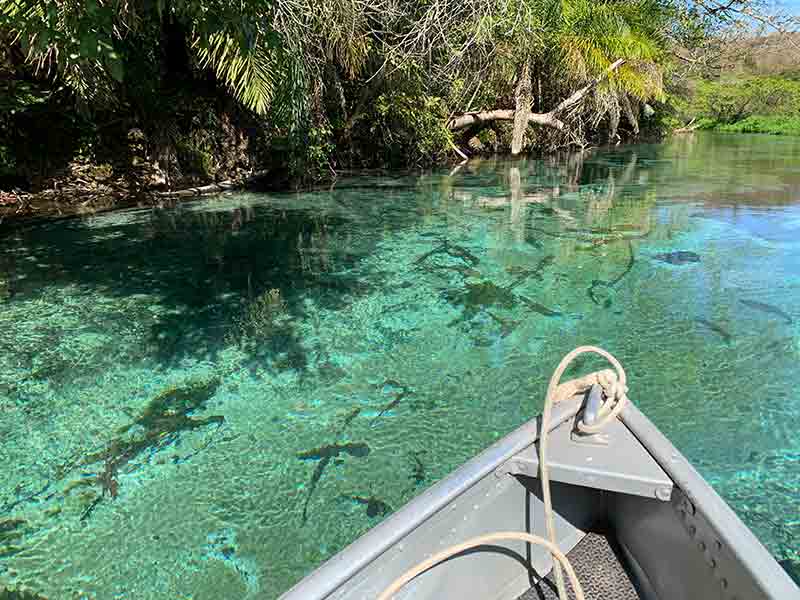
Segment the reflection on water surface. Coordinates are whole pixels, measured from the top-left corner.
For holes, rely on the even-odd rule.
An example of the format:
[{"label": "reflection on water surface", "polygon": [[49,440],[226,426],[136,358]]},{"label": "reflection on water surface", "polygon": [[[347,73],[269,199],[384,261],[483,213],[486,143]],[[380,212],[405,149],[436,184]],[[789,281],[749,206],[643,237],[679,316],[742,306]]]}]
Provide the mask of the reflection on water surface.
[{"label": "reflection on water surface", "polygon": [[237,194],[161,210],[132,210],[5,231],[0,257],[0,462],[7,466],[0,488],[0,586],[23,586],[57,598],[275,598],[310,570],[431,484],[538,411],[549,375],[562,354],[582,343],[601,344],[622,359],[630,375],[633,399],[696,465],[777,557],[790,567],[799,559],[800,419],[799,337],[800,140],[699,134],[667,142],[530,161],[483,160],[432,174],[350,178],[328,190],[282,195]]}]

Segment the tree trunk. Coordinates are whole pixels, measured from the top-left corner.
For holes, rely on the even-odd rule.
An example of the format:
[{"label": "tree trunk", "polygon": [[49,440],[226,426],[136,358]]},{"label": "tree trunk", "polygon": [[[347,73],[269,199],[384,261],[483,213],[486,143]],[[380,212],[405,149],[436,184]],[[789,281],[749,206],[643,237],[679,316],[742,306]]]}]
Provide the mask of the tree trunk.
[{"label": "tree trunk", "polygon": [[622,94],[622,106],[625,113],[627,119],[631,125],[633,130],[634,135],[638,136],[640,129],[637,117],[633,108],[633,106],[629,97],[627,94]]},{"label": "tree trunk", "polygon": [[[447,127],[452,131],[456,131],[470,127],[476,126],[495,121],[513,121],[515,117],[515,110],[511,109],[497,109],[493,110],[465,113],[450,120]],[[564,123],[557,118],[551,113],[529,113],[528,118],[528,123],[552,127],[559,130],[564,128]]]},{"label": "tree trunk", "polygon": [[613,142],[616,138],[619,142],[618,130],[620,119],[620,99],[612,96],[612,101],[608,111],[609,119],[609,143]]},{"label": "tree trunk", "polygon": [[[521,77],[517,90],[517,109],[498,109],[465,113],[454,117],[448,122],[448,128],[452,131],[457,131],[468,127],[479,126],[493,121],[502,120],[515,121],[515,133],[520,129],[524,132],[522,125],[535,124],[562,130],[566,127],[565,123],[558,118],[560,114],[580,104],[594,88],[605,80],[616,70],[626,62],[623,58],[613,63],[603,74],[576,91],[553,109],[546,113],[530,113],[531,103],[530,74],[527,70],[528,99],[527,110],[520,111],[520,85],[525,81]],[[517,118],[519,112],[524,112],[525,119]],[[514,149],[512,139],[512,154]]]},{"label": "tree trunk", "polygon": [[529,117],[531,113],[532,101],[532,89],[529,64],[526,60],[519,77],[515,93],[515,104],[516,102],[511,148],[511,155],[517,155],[521,152],[524,142],[524,138],[529,122]]}]

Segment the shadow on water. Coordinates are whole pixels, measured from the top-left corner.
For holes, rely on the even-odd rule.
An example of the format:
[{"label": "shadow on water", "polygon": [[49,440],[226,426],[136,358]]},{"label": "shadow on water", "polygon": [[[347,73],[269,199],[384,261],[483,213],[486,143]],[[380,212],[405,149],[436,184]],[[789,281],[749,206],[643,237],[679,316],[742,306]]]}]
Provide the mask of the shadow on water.
[{"label": "shadow on water", "polygon": [[[345,235],[346,219],[309,210],[275,210],[265,207],[236,206],[230,209],[207,212],[177,209],[118,213],[131,222],[97,228],[92,220],[72,219],[67,226],[64,222],[46,223],[26,228],[7,237],[11,241],[0,255],[0,266],[4,275],[0,290],[8,300],[34,298],[47,286],[70,285],[99,292],[104,296],[126,298],[144,294],[153,297],[158,316],[143,340],[160,364],[167,366],[188,355],[213,359],[226,342],[238,341],[257,363],[269,355],[284,354],[286,367],[303,370],[308,362],[292,321],[303,317],[303,298],[311,297],[321,306],[334,310],[355,296],[368,292],[375,283],[374,276],[369,284],[351,272],[358,258],[339,242],[331,248],[331,239]],[[259,304],[283,313],[270,324],[266,314],[258,314]],[[24,279],[18,276],[16,248],[26,261]],[[118,315],[122,318],[135,319],[137,315]],[[279,296],[271,306],[268,299]]]},{"label": "shadow on water", "polygon": [[[47,563],[23,553],[55,524],[81,519],[87,537],[69,532],[69,543],[114,534],[119,514],[142,516],[135,543],[150,544],[150,521],[191,525],[192,533],[174,533],[182,549],[228,539],[199,522],[210,513],[250,532],[259,548],[236,548],[270,566],[272,598],[357,535],[530,415],[535,395],[562,353],[583,342],[601,343],[623,359],[649,416],[718,479],[713,482],[727,497],[785,561],[795,558],[794,525],[763,520],[786,506],[795,457],[776,445],[767,470],[753,464],[751,481],[733,452],[745,441],[762,447],[795,434],[781,425],[789,410],[798,344],[791,328],[799,318],[791,296],[796,267],[784,259],[786,248],[750,235],[735,210],[710,212],[702,204],[725,204],[725,192],[743,181],[737,161],[732,169],[713,139],[702,153],[721,160],[713,171],[676,145],[606,149],[539,160],[480,159],[451,172],[356,178],[300,195],[237,195],[160,210],[119,211],[94,218],[44,223],[6,232],[0,252],[0,306],[8,334],[0,337],[0,412],[1,457],[19,466],[0,490],[0,558],[10,565]],[[736,385],[747,374],[749,386],[782,401],[738,406]],[[769,483],[774,510],[763,511],[764,473],[782,473]],[[766,266],[783,268],[782,288],[772,295]],[[589,357],[574,364],[567,378],[604,366]],[[93,576],[96,563],[79,549],[74,559]],[[161,565],[182,570],[158,545],[152,545]],[[168,499],[175,512],[166,516],[145,513]],[[186,591],[203,589],[197,573],[186,571]],[[15,398],[3,388],[27,377]],[[749,282],[749,290],[731,289],[732,278]],[[299,551],[286,554],[284,540],[293,538]],[[774,188],[769,173],[753,187]],[[53,556],[57,536],[41,544]],[[98,573],[98,590],[112,586]],[[157,597],[144,585],[142,598]]]},{"label": "shadow on water", "polygon": [[[186,357],[216,362],[220,351],[234,345],[244,352],[250,367],[306,372],[311,358],[296,325],[306,319],[308,299],[321,309],[337,310],[383,286],[383,273],[360,264],[383,238],[377,224],[390,224],[392,232],[416,226],[426,215],[451,211],[466,199],[478,210],[510,209],[508,228],[516,238],[535,248],[542,248],[543,239],[556,238],[575,243],[575,251],[596,252],[626,239],[648,235],[650,204],[632,175],[645,179],[641,156],[648,157],[646,149],[620,151],[596,161],[591,153],[576,153],[539,161],[474,161],[458,176],[375,178],[342,182],[328,189],[296,196],[274,196],[275,202],[250,202],[227,199],[163,209],[142,209],[36,224],[5,232],[0,258],[0,301],[31,300],[44,290],[74,286],[81,321],[108,318],[137,324],[141,358],[162,367],[174,366]],[[56,385],[68,385],[75,365],[60,352],[46,352],[56,338],[67,335],[46,321],[37,326],[37,342],[0,341],[0,350],[37,366],[30,377]],[[447,241],[446,230],[439,246],[419,253],[414,266],[458,272],[462,281],[449,291],[450,297],[491,304],[468,277],[476,276],[478,259],[468,248]],[[108,298],[127,299],[141,297],[142,301],[106,317],[94,315],[91,304]],[[561,314],[547,305],[516,293],[534,311],[550,317]],[[97,360],[82,360],[85,375],[109,362],[109,356],[96,356]],[[521,267],[515,281],[541,279],[542,265],[530,271]],[[427,264],[442,247],[454,264]],[[489,312],[506,335],[517,325]],[[611,289],[620,281],[612,276],[598,282]],[[506,289],[487,280],[480,291]],[[96,331],[106,331],[108,323],[96,322]],[[467,306],[467,318],[477,311]]]}]

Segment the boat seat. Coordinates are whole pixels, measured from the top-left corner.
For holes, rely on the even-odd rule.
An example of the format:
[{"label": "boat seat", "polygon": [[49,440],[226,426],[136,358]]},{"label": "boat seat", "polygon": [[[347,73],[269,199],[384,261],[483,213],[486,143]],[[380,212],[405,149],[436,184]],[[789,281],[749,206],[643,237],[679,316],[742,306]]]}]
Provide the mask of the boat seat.
[{"label": "boat seat", "polygon": [[[624,564],[624,559],[616,549],[612,534],[605,532],[589,532],[567,555],[582,585],[586,600],[640,600],[641,596],[637,592]],[[547,577],[537,583],[516,600],[559,600],[552,571]],[[570,600],[574,600],[574,593],[567,582],[568,593]]]}]

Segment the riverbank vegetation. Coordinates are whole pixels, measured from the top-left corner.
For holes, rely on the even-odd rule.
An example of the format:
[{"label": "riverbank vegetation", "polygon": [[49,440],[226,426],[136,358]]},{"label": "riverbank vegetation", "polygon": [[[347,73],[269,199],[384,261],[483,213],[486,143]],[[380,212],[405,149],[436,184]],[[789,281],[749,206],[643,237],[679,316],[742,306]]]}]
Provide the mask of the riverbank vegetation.
[{"label": "riverbank vegetation", "polygon": [[800,135],[800,35],[778,36],[773,35],[732,45],[720,58],[717,68],[689,82],[682,94],[670,100],[679,120],[690,123],[684,129],[702,129],[736,133],[765,133],[781,135]]},{"label": "riverbank vegetation", "polygon": [[[235,5],[215,0],[159,0],[151,3],[114,0],[5,0],[0,6],[0,170],[0,203],[24,204],[30,191],[56,202],[100,203],[261,174],[270,186],[315,182],[352,168],[417,167],[489,153],[519,154],[622,141],[644,135],[658,135],[691,110],[684,93],[700,62],[722,46],[734,23],[761,16],[750,0],[688,2],[684,0],[425,0],[245,0]],[[700,83],[697,101],[715,107],[716,83]],[[772,29],[785,30],[784,21],[770,21]]]}]

